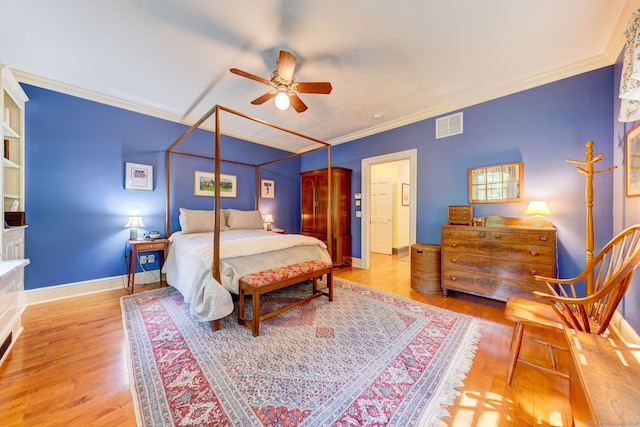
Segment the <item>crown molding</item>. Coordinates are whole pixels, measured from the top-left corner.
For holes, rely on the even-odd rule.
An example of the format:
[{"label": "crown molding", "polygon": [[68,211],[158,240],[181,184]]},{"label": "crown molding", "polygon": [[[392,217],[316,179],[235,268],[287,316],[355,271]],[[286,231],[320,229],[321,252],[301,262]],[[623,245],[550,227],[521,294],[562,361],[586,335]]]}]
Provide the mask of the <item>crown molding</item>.
[{"label": "crown molding", "polygon": [[[128,100],[108,95],[87,89],[46,78],[26,72],[12,69],[14,76],[19,82],[32,85],[46,89],[115,107],[185,125],[186,126],[192,126],[196,120],[173,113],[139,104]],[[231,137],[267,146],[288,152],[297,153],[296,149],[264,139],[253,137],[249,135],[238,132],[223,130],[221,134]],[[203,122],[200,128],[208,131],[215,132],[215,126]]]},{"label": "crown molding", "polygon": [[344,143],[394,129],[458,110],[529,89],[600,68],[611,65],[616,61],[617,55],[611,60],[608,55],[603,54],[568,66],[541,74],[487,91],[446,104],[426,110],[372,127],[327,141],[333,145]]}]

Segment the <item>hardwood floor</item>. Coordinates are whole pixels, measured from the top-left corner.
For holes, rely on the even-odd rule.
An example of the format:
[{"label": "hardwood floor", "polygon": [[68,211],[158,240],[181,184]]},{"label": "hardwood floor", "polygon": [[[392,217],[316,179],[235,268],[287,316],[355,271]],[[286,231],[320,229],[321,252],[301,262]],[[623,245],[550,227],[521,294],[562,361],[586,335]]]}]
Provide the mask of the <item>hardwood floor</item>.
[{"label": "hardwood floor", "polygon": [[[29,306],[23,317],[25,330],[0,370],[0,426],[75,425],[136,426],[128,377],[119,297],[124,291],[116,290]],[[391,256],[372,254],[372,269],[342,268],[335,276],[362,283],[398,295],[482,319],[482,335],[472,367],[458,390],[460,394],[448,409],[451,417],[444,420],[451,426],[571,426],[567,380],[535,370],[522,364],[518,366],[512,385],[506,386],[507,363],[512,327],[503,317],[504,303],[457,293],[445,298],[416,292],[410,288],[410,263]],[[545,349],[526,342],[522,350],[526,358],[548,360]],[[566,371],[567,357],[560,358],[560,367]],[[554,336],[560,343],[563,336]]]}]

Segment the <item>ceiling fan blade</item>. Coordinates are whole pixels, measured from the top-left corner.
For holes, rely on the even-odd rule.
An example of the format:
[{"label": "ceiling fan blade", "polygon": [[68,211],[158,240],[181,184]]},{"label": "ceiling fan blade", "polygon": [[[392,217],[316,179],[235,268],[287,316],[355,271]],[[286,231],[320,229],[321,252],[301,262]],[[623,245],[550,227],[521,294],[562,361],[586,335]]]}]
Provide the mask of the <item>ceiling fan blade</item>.
[{"label": "ceiling fan blade", "polygon": [[308,107],[307,107],[301,99],[294,93],[293,93],[289,95],[290,99],[290,103],[293,108],[299,113],[306,111]]},{"label": "ceiling fan blade", "polygon": [[331,93],[332,89],[331,83],[327,82],[301,82],[293,84],[293,89],[301,93],[329,94]]},{"label": "ceiling fan blade", "polygon": [[230,71],[231,72],[238,75],[269,85],[272,83],[270,81],[255,75],[236,68],[231,68]]},{"label": "ceiling fan blade", "polygon": [[291,81],[293,77],[295,66],[297,61],[295,56],[289,52],[285,51],[280,51],[278,63],[278,74],[280,78],[287,81]]},{"label": "ceiling fan blade", "polygon": [[251,104],[258,105],[262,104],[268,100],[276,96],[277,92],[273,91],[266,93],[252,101],[251,100]]}]

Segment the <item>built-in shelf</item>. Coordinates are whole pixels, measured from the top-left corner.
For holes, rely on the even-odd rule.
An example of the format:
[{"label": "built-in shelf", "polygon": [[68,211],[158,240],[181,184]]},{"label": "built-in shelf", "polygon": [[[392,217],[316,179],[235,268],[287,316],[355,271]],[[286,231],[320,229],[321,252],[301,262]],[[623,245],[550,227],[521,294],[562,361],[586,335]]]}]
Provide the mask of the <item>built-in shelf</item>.
[{"label": "built-in shelf", "polygon": [[[25,204],[24,179],[25,167],[25,113],[24,108],[28,97],[7,66],[0,64],[0,133],[3,137],[3,160],[0,164],[0,189],[3,193],[3,199],[0,205],[0,217],[6,220],[5,214],[9,211],[22,212],[17,218],[24,218]],[[25,226],[12,226],[4,229],[0,236],[0,363],[6,360],[13,345],[23,329],[21,319],[26,303],[24,288],[24,266],[30,262],[24,258]],[[17,223],[12,218],[11,223]]]},{"label": "built-in shelf", "polygon": [[4,158],[3,159],[4,167],[19,169],[20,169],[21,166],[18,164],[8,159]]},{"label": "built-in shelf", "polygon": [[14,130],[6,123],[5,122],[3,127],[4,129],[4,135],[5,137],[20,138],[20,134]]}]

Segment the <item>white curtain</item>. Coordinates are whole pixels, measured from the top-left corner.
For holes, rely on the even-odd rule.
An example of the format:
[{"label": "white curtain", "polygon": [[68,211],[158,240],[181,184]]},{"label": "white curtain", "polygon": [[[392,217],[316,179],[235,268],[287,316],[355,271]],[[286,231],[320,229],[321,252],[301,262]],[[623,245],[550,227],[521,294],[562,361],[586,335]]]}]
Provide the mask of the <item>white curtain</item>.
[{"label": "white curtain", "polygon": [[640,120],[640,10],[636,10],[630,17],[625,35],[626,37],[626,45],[624,55],[619,97],[621,98],[621,107],[619,117],[619,121],[624,122],[631,122]]}]

